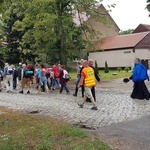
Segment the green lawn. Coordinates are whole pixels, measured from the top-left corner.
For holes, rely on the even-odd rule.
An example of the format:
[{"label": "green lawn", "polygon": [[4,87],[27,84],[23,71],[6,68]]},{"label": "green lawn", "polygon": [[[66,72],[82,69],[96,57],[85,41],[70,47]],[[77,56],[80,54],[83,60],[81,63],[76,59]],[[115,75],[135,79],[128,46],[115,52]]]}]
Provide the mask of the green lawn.
[{"label": "green lawn", "polygon": [[[104,71],[102,70],[99,71],[99,75],[102,81],[103,80],[111,80],[115,79],[120,78],[130,77],[132,73],[130,72],[120,71],[120,72],[116,70],[110,70],[109,73],[104,73]],[[76,78],[76,73],[74,72],[70,72],[69,74],[73,80]],[[115,73],[116,73],[116,75],[112,75]]]},{"label": "green lawn", "polygon": [[114,70],[110,70],[109,73],[104,73],[104,71],[99,71],[100,76],[101,80],[111,80],[121,78],[130,77],[132,73],[131,72],[119,71],[121,72]]},{"label": "green lawn", "polygon": [[85,131],[81,129],[76,128],[64,123],[53,120],[45,119],[40,118],[36,116],[26,115],[14,112],[8,112],[5,114],[0,114],[0,150],[110,150],[110,147],[106,144],[101,141],[97,138],[89,134]]}]

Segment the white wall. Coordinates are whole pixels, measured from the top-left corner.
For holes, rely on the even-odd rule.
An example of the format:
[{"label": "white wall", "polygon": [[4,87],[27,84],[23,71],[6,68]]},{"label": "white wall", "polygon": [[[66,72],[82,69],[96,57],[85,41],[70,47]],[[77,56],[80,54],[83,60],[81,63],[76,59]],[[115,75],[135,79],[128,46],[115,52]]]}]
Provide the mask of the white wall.
[{"label": "white wall", "polygon": [[148,49],[136,49],[135,54],[135,58],[146,59],[150,59],[150,50]]},{"label": "white wall", "polygon": [[[105,65],[105,61],[107,61],[109,67],[127,67],[125,66],[133,67],[134,62],[133,64],[135,58],[146,59],[150,60],[150,50],[146,49],[137,49],[136,48],[135,53],[134,53],[132,49],[127,49],[123,50],[109,51],[105,51],[89,53],[88,59],[93,59],[94,61],[96,60],[98,64],[98,67],[104,67]],[[130,53],[127,52],[132,52]]]},{"label": "white wall", "polygon": [[[135,58],[132,49],[125,49],[127,50],[123,50],[109,51],[99,52],[89,53],[89,55],[88,59],[92,59],[97,61],[98,65],[98,67],[104,67],[105,65],[105,61],[107,61],[109,67],[124,67],[129,66],[130,68],[133,64],[134,58]],[[129,52],[131,53],[128,53]]]}]

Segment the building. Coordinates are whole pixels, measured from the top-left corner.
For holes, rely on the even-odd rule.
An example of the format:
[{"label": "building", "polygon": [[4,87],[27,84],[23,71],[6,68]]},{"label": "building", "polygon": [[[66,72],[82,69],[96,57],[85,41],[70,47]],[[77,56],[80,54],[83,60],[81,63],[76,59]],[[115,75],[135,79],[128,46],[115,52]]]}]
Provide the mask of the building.
[{"label": "building", "polygon": [[131,33],[136,33],[143,32],[150,31],[150,25],[145,24],[141,24],[137,26],[137,28]]},{"label": "building", "polygon": [[97,42],[90,52],[88,58],[90,58],[97,61],[99,69],[100,68],[104,68],[105,62],[106,61],[107,61],[109,68],[126,67],[133,67],[133,62],[135,58],[140,58],[147,68],[150,68],[150,31],[146,31],[148,32],[142,32],[124,35],[116,36],[112,36],[103,38],[101,41]]},{"label": "building", "polygon": [[88,46],[88,43],[83,51],[81,51],[81,58],[87,59],[87,52],[89,48],[89,46],[90,44],[90,46],[94,44],[101,39],[108,36],[114,36],[118,35],[120,30],[117,24],[116,23],[105,8],[101,3],[95,10],[97,12],[93,15],[87,16],[86,12],[82,11],[79,13],[75,13],[74,21],[79,27],[82,24],[86,25],[90,30],[88,31],[92,31],[92,33],[87,31],[82,34],[83,39],[90,41],[89,43],[90,43]]}]

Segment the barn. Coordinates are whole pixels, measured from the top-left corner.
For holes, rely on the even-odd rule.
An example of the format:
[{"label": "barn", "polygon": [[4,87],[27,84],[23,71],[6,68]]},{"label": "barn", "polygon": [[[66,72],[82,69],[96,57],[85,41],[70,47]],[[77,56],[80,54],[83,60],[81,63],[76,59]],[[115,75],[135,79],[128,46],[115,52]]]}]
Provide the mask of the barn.
[{"label": "barn", "polygon": [[96,43],[93,47],[89,52],[88,57],[88,59],[92,59],[97,61],[99,68],[104,68],[105,62],[106,60],[110,68],[125,67],[133,67],[134,64],[133,63],[135,58],[139,58],[141,59],[143,64],[149,69],[150,69],[150,31],[142,32],[142,30],[139,31],[141,32],[133,32],[132,34],[120,35],[116,36],[112,36],[106,37]]}]

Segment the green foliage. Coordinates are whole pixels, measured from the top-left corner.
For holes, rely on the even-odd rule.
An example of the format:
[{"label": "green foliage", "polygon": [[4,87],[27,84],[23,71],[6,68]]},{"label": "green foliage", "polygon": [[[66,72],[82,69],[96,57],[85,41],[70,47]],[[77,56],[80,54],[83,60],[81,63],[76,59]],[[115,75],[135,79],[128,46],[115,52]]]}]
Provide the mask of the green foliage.
[{"label": "green foliage", "polygon": [[105,66],[104,71],[105,73],[109,73],[109,70],[108,65],[106,60],[105,62]]},{"label": "green foliage", "polygon": [[[147,6],[146,7],[149,12],[150,12],[150,0],[147,0]],[[150,17],[150,14],[149,15]]]},{"label": "green foliage", "polygon": [[119,35],[123,35],[130,34],[135,30],[133,29],[127,29],[129,30],[121,31],[120,30]]},{"label": "green foliage", "polygon": [[130,68],[128,67],[126,67],[125,66],[124,71],[129,72]]},{"label": "green foliage", "polygon": [[[1,6],[0,9],[3,10],[3,25],[4,33],[3,38],[8,42],[8,46],[7,46],[9,50],[7,54],[7,58],[8,62],[15,63],[22,61],[30,60],[33,61],[38,60],[42,62],[46,62],[66,64],[69,59],[73,59],[81,54],[79,53],[84,53],[84,50],[90,46],[91,46],[90,40],[97,36],[91,25],[87,23],[83,24],[81,18],[80,19],[81,12],[86,12],[86,16],[92,16],[95,20],[106,24],[107,20],[104,14],[100,17],[96,6],[98,2],[94,0],[82,0],[78,1],[60,0],[6,0],[7,1],[1,0],[0,2]],[[76,25],[73,20],[76,13],[79,16],[80,26]],[[12,58],[9,55],[13,53]],[[85,38],[83,40],[83,33]]]},{"label": "green foliage", "polygon": [[122,69],[123,68],[119,67],[117,69],[118,72],[122,71]]},{"label": "green foliage", "polygon": [[99,71],[97,61],[95,59],[95,73],[98,74],[99,74]]}]

